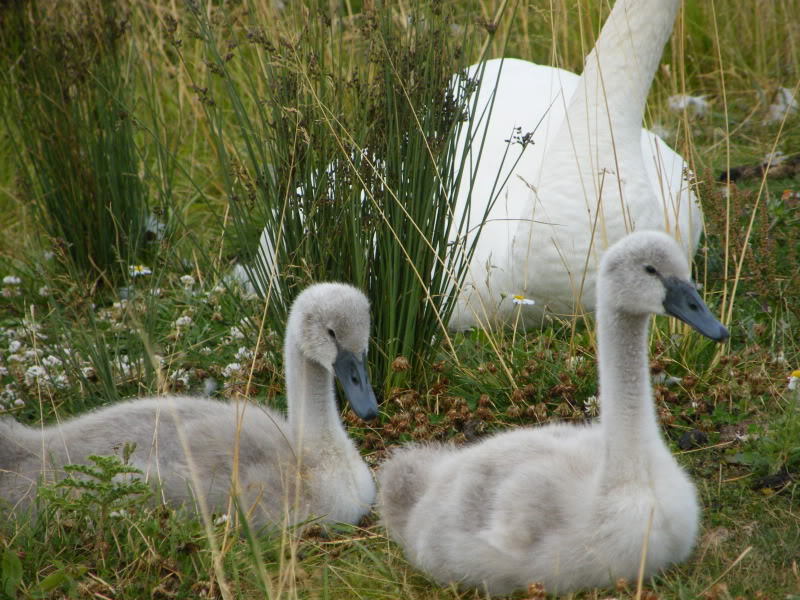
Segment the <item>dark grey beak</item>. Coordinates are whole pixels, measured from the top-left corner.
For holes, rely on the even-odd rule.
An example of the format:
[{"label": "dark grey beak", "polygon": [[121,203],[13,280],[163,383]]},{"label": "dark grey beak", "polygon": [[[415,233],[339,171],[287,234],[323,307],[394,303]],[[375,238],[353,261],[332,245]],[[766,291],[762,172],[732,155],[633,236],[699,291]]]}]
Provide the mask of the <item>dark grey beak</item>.
[{"label": "dark grey beak", "polygon": [[663,280],[667,293],[663,305],[666,313],[686,323],[703,335],[720,343],[729,337],[729,331],[714,317],[700,297],[695,288],[688,282],[671,277]]},{"label": "dark grey beak", "polygon": [[333,365],[335,373],[343,388],[351,407],[358,416],[365,420],[375,419],[378,415],[377,401],[369,381],[366,369],[366,353],[362,354],[360,359],[351,351],[339,349],[337,357]]}]

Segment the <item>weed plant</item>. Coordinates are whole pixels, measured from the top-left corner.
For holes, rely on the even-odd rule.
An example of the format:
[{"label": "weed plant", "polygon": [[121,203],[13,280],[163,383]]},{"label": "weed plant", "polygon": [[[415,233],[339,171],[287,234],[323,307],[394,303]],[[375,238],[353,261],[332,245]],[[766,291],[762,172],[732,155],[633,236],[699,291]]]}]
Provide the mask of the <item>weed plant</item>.
[{"label": "weed plant", "polygon": [[14,147],[21,191],[26,200],[34,204],[34,213],[46,237],[43,247],[58,251],[68,268],[100,281],[115,279],[143,253],[149,215],[147,192],[139,176],[140,164],[134,139],[135,124],[128,107],[133,106],[130,65],[126,63],[121,49],[125,44],[126,20],[112,4],[96,2],[69,5],[63,13],[32,0],[5,6],[2,22],[4,125]]},{"label": "weed plant", "polygon": [[[465,77],[468,36],[453,34],[451,14],[444,4],[420,2],[402,15],[382,3],[350,20],[317,5],[295,18],[279,16],[269,28],[266,19],[221,25],[218,12],[196,6],[197,27],[205,45],[210,79],[198,91],[210,121],[210,129],[222,170],[235,236],[244,241],[241,253],[261,294],[268,299],[268,323],[280,332],[291,300],[309,282],[323,279],[347,281],[366,290],[374,306],[372,361],[375,381],[389,387],[407,375],[388,369],[396,357],[404,356],[414,374],[435,355],[463,279],[477,236],[464,243],[468,216],[454,217],[457,189],[470,189],[467,153],[459,151],[458,136],[476,137],[477,118],[469,103],[480,79]],[[481,140],[476,138],[470,160],[479,162]],[[256,253],[258,235],[263,225],[263,253]]]}]

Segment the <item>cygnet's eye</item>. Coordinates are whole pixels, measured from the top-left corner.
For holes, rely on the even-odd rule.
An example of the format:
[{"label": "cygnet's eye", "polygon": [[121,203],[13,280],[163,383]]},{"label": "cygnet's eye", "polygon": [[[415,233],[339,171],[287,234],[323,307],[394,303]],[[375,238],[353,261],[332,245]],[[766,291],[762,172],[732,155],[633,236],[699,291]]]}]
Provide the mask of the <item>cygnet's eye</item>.
[{"label": "cygnet's eye", "polygon": [[656,274],[657,272],[657,270],[651,265],[646,265],[645,267],[645,271],[649,274]]},{"label": "cygnet's eye", "polygon": [[333,339],[334,339],[335,341],[336,337],[334,330],[329,328],[328,331],[329,336]]}]

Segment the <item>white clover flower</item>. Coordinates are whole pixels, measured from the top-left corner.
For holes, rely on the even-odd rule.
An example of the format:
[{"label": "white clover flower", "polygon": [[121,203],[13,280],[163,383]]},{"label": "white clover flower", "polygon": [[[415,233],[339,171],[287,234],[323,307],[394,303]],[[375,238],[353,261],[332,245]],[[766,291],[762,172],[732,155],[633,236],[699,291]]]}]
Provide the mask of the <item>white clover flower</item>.
[{"label": "white clover flower", "polygon": [[191,275],[184,275],[180,277],[181,284],[182,283],[185,289],[189,289],[193,287],[196,283],[195,278]]},{"label": "white clover flower", "polygon": [[191,373],[187,370],[189,369],[181,368],[176,371],[172,372],[169,377],[173,381],[182,383],[185,387],[189,385]]},{"label": "white clover flower", "polygon": [[199,350],[200,354],[205,355],[210,355],[212,351],[211,347],[205,346]]},{"label": "white clover flower", "polygon": [[189,327],[193,322],[192,318],[189,316],[180,316],[175,322],[175,324],[178,329],[185,328]]},{"label": "white clover flower", "polygon": [[690,112],[696,116],[703,116],[708,112],[710,105],[705,96],[693,96],[686,94],[678,94],[668,97],[668,107],[674,112],[681,112],[685,111]]},{"label": "white clover flower", "polygon": [[30,361],[34,360],[39,357],[43,354],[42,350],[38,348],[34,349],[25,350],[23,354],[26,360]]},{"label": "white clover flower", "polygon": [[23,356],[19,354],[14,353],[9,355],[8,356],[6,360],[10,363],[15,362],[20,363],[25,362],[25,360]]},{"label": "white clover flower", "polygon": [[63,389],[67,388],[70,384],[67,375],[62,373],[55,377],[53,383],[56,388]]},{"label": "white clover flower", "polygon": [[584,403],[584,410],[588,416],[595,417],[599,412],[599,404],[597,396],[594,395],[587,398]]},{"label": "white clover flower", "polygon": [[512,303],[519,305],[534,305],[535,301],[531,299],[526,298],[521,295],[512,295]]},{"label": "white clover flower", "polygon": [[21,283],[21,279],[19,277],[11,275],[9,275],[4,277],[2,281],[4,285],[8,285],[13,286],[19,285]]},{"label": "white clover flower", "polygon": [[28,368],[25,373],[24,377],[25,385],[32,386],[38,383],[42,383],[46,382],[47,372],[44,368],[38,365],[35,365]]},{"label": "white clover flower", "polygon": [[241,372],[242,368],[240,363],[230,363],[223,369],[222,374],[224,377],[229,378]]},{"label": "white clover flower", "polygon": [[59,367],[63,364],[60,358],[53,355],[49,355],[42,360],[42,362],[45,366],[50,368],[55,367]]},{"label": "white clover flower", "polygon": [[129,265],[129,276],[134,277],[146,276],[152,274],[152,270],[148,267],[144,265]]},{"label": "white clover flower", "polygon": [[38,294],[43,297],[47,297],[51,295],[51,289],[47,286],[41,286],[38,290]]},{"label": "white clover flower", "polygon": [[14,405],[17,407],[21,407],[25,405],[25,401],[20,398],[16,398],[14,401]]},{"label": "white clover flower", "polygon": [[216,527],[217,526],[224,524],[228,522],[229,518],[228,514],[224,514],[214,520],[213,523]]},{"label": "white clover flower", "polygon": [[15,353],[19,351],[22,346],[22,343],[18,340],[12,340],[9,344],[8,349],[10,353]]},{"label": "white clover flower", "polygon": [[251,359],[253,356],[253,351],[246,347],[240,347],[236,353],[235,356],[236,359],[242,361]]},{"label": "white clover flower", "polygon": [[232,326],[230,330],[230,334],[231,338],[235,340],[242,339],[245,337],[243,333],[239,328],[240,327]]}]

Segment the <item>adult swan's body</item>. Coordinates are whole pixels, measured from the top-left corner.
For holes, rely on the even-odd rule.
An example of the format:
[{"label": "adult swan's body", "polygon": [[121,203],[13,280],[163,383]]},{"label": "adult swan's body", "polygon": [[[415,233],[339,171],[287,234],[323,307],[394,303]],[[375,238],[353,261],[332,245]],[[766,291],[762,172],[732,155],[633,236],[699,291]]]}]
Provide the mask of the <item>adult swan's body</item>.
[{"label": "adult swan's body", "polygon": [[[480,164],[476,173],[469,221],[472,232],[482,218],[500,170],[502,182],[508,175],[508,184],[498,195],[478,243],[467,281],[450,324],[455,329],[508,322],[516,312],[511,297],[519,294],[536,301],[535,305],[522,307],[522,319],[538,325],[545,310],[558,314],[573,314],[581,309],[593,310],[599,253],[632,230],[661,230],[677,238],[689,258],[695,252],[702,226],[702,214],[684,176],[685,162],[658,137],[642,128],[646,98],[664,46],[671,33],[679,0],[617,0],[580,77],[567,71],[513,59],[488,61],[476,113],[481,115],[497,86]],[[532,132],[533,146],[528,147],[510,175],[508,166],[501,168],[508,140],[516,126],[524,133]],[[467,190],[462,188],[458,216],[463,214]],[[478,129],[476,140],[481,140],[482,130]]]},{"label": "adult swan's body", "polygon": [[27,506],[35,495],[37,479],[62,478],[64,464],[86,462],[88,456],[112,454],[127,441],[137,444],[130,463],[145,472],[168,504],[196,506],[195,499],[211,508],[226,510],[231,493],[235,493],[254,526],[268,523],[299,522],[314,514],[330,521],[357,523],[370,508],[376,492],[371,474],[342,426],[334,396],[333,375],[338,377],[355,412],[365,419],[377,416],[377,405],[364,368],[369,334],[369,304],[358,290],[342,284],[320,284],[309,287],[295,301],[287,324],[285,352],[289,418],[258,405],[187,397],[146,398],[118,404],[64,423],[42,428],[28,428],[9,419],[0,421],[0,498],[16,506]]},{"label": "adult swan's body", "polygon": [[713,340],[723,341],[729,333],[710,313],[694,289],[683,250],[666,233],[644,232],[629,235],[607,251],[600,264],[597,299],[598,348],[601,423],[585,426],[559,424],[504,433],[462,450],[447,446],[414,446],[401,450],[386,462],[379,474],[379,510],[390,535],[400,543],[411,562],[443,583],[458,582],[487,589],[492,594],[504,594],[533,582],[542,582],[548,592],[560,594],[582,587],[609,585],[619,578],[636,579],[643,558],[646,577],[688,557],[697,533],[699,511],[693,485],[661,439],[654,410],[647,349],[647,329],[651,313],[671,314]]}]

